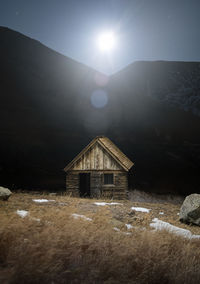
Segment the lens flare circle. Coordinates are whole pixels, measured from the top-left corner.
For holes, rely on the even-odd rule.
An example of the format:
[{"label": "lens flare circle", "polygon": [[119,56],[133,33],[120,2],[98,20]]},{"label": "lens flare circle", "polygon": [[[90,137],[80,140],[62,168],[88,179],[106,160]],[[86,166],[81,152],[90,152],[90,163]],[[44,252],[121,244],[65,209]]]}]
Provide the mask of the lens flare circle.
[{"label": "lens flare circle", "polygon": [[105,91],[100,89],[96,90],[92,93],[91,98],[91,104],[96,108],[102,108],[106,106],[108,102],[108,97]]}]

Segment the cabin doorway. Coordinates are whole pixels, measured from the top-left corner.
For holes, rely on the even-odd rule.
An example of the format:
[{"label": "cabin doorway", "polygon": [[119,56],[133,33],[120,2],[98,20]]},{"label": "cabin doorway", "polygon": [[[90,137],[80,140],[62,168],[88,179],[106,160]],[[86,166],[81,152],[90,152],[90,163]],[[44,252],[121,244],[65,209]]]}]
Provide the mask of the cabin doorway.
[{"label": "cabin doorway", "polygon": [[80,197],[90,197],[90,173],[80,173],[79,176],[79,183],[80,181],[79,185]]}]

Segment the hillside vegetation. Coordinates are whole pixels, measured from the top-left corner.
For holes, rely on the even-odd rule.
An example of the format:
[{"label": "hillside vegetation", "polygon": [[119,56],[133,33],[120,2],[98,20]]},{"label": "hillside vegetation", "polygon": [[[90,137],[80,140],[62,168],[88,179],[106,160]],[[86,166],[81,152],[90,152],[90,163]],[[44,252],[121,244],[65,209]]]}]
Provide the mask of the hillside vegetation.
[{"label": "hillside vegetation", "polygon": [[[189,239],[164,231],[155,231],[150,225],[154,217],[184,229],[189,229],[194,234],[200,234],[200,228],[183,224],[178,221],[178,214],[181,204],[159,203],[139,203],[128,201],[118,201],[71,198],[67,196],[16,193],[11,196],[8,202],[0,202],[0,283],[7,283],[200,283],[199,265],[200,261],[199,239]],[[147,208],[149,212],[139,212],[130,208],[134,206]]]}]

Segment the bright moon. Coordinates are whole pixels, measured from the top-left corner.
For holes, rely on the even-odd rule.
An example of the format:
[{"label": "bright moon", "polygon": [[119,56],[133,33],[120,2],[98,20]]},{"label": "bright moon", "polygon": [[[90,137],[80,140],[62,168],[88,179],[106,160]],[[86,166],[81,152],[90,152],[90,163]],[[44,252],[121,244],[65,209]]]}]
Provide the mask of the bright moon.
[{"label": "bright moon", "polygon": [[116,45],[116,38],[113,32],[111,31],[106,31],[108,32],[104,32],[99,35],[97,39],[97,45],[100,51],[103,52],[108,52],[114,49]]}]

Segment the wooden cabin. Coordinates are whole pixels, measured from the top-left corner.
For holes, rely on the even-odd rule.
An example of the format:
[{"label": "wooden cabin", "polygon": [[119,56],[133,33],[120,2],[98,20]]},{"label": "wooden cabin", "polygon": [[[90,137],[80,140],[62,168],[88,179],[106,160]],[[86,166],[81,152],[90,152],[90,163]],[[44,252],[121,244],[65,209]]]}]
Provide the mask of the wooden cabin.
[{"label": "wooden cabin", "polygon": [[128,159],[111,140],[106,137],[102,136],[97,136],[63,169],[66,173],[66,188],[67,192],[73,196],[78,197],[93,197],[97,198],[102,197],[117,199],[123,199],[127,198],[128,184],[128,172],[131,168],[133,166],[133,162]]}]

